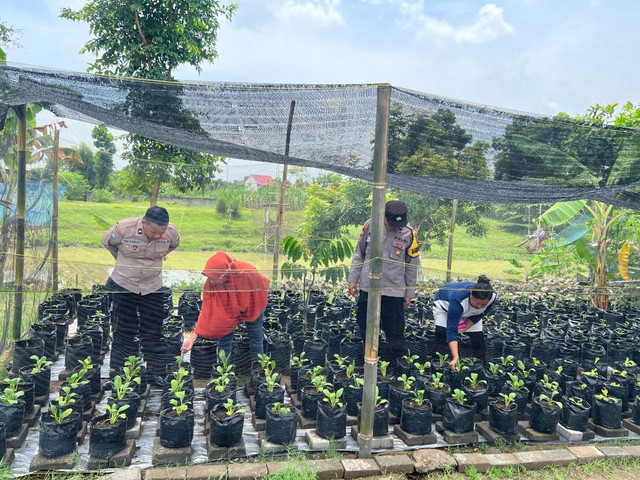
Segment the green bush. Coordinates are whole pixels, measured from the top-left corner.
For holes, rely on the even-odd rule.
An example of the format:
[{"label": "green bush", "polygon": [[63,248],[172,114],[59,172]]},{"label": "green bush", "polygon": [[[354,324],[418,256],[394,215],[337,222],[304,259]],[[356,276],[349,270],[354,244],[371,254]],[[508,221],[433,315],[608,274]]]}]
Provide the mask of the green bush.
[{"label": "green bush", "polygon": [[61,172],[59,184],[66,187],[64,194],[64,198],[71,200],[80,200],[85,201],[87,192],[89,191],[90,186],[87,180],[80,174],[73,172]]},{"label": "green bush", "polygon": [[113,203],[115,200],[113,193],[106,189],[97,189],[93,191],[93,200],[98,203]]},{"label": "green bush", "polygon": [[227,212],[227,205],[226,201],[222,198],[218,198],[216,202],[216,211],[223,214]]}]

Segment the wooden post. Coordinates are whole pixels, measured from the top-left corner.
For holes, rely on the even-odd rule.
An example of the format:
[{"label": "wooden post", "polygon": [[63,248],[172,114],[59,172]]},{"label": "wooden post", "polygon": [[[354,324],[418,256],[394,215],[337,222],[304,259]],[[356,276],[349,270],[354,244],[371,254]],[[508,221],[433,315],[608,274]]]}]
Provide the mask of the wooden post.
[{"label": "wooden post", "polygon": [[[451,282],[452,264],[453,240],[454,240],[455,222],[457,213],[458,203],[459,202],[457,198],[453,200],[449,239],[447,260],[446,275],[446,283]],[[458,155],[457,163],[457,174],[456,178],[459,178],[462,164],[461,155]]]},{"label": "wooden post", "polygon": [[59,215],[58,192],[59,149],[60,130],[56,128],[54,135],[53,155],[52,164],[52,231],[52,289],[54,293],[58,293],[59,278],[58,261],[59,263],[58,240],[58,221]]},{"label": "wooden post", "polygon": [[[274,282],[277,282],[279,275],[279,247],[284,214],[285,198],[287,178],[288,168],[288,164],[284,164],[282,179],[277,220],[275,234],[273,260],[273,278]],[[285,157],[289,157],[289,151],[293,117],[295,106],[295,99],[291,102],[286,136],[285,151]]]},{"label": "wooden post", "polygon": [[25,236],[26,190],[26,105],[20,105],[14,108],[18,119],[18,167],[17,190],[16,238],[15,277],[14,311],[13,326],[12,332],[14,341],[20,339],[22,333],[24,266]]},{"label": "wooden post", "polygon": [[373,182],[371,226],[371,246],[369,284],[366,331],[364,367],[364,380],[361,419],[361,430],[358,435],[359,453],[359,458],[372,458],[373,425],[375,405],[375,398],[377,377],[378,349],[380,326],[380,318],[384,214],[386,195],[386,178],[389,120],[391,85],[378,86],[373,165]]}]

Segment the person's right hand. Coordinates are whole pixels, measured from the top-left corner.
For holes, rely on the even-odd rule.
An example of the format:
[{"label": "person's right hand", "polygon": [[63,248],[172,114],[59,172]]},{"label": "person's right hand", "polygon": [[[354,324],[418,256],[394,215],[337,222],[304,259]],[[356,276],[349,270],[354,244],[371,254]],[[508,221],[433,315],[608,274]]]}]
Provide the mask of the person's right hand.
[{"label": "person's right hand", "polygon": [[193,335],[185,339],[181,348],[181,355],[185,354],[192,349],[196,337],[197,336]]},{"label": "person's right hand", "polygon": [[458,361],[458,358],[455,358],[450,362],[449,363],[451,371],[455,371],[455,368]]},{"label": "person's right hand", "polygon": [[356,296],[358,292],[358,288],[356,283],[351,282],[348,284],[348,288],[349,294],[355,297]]}]

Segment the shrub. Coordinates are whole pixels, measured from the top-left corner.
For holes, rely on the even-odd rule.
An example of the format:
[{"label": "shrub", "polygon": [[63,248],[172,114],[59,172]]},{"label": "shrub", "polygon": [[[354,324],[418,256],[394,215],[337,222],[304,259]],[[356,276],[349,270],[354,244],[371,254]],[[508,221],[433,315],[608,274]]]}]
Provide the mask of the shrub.
[{"label": "shrub", "polygon": [[225,214],[227,211],[227,204],[225,200],[226,199],[220,198],[216,200],[216,211],[219,213]]},{"label": "shrub", "polygon": [[86,195],[90,187],[88,181],[80,174],[73,172],[62,172],[60,175],[60,185],[66,187],[64,194],[64,197],[70,200],[86,200]]},{"label": "shrub", "polygon": [[115,200],[113,193],[106,189],[97,189],[93,191],[93,198],[95,202],[102,203],[113,203]]}]

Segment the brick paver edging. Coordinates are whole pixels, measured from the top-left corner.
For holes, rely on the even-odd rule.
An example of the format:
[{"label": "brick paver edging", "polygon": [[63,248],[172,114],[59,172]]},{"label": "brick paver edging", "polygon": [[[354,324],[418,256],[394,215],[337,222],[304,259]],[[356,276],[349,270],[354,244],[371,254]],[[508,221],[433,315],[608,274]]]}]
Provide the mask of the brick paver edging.
[{"label": "brick paver edging", "polygon": [[[640,445],[612,446],[575,445],[553,450],[536,450],[512,453],[493,454],[471,453],[458,453],[451,455],[440,449],[426,449],[409,452],[389,453],[375,455],[373,459],[333,459],[308,461],[318,480],[350,479],[381,474],[401,473],[406,474],[416,473],[424,474],[439,470],[454,469],[464,473],[466,469],[472,466],[479,472],[485,472],[492,467],[502,468],[523,466],[528,470],[540,469],[550,465],[559,466],[566,466],[572,463],[585,463],[599,459],[640,458]],[[163,480],[167,479],[180,480],[187,478],[191,480],[212,480],[216,478],[224,477],[228,480],[251,480],[279,472],[287,465],[286,461],[275,461],[262,464],[251,463],[209,464],[170,468],[153,468],[140,472],[139,480]],[[111,474],[110,480],[131,480],[131,470],[124,469]]]}]

